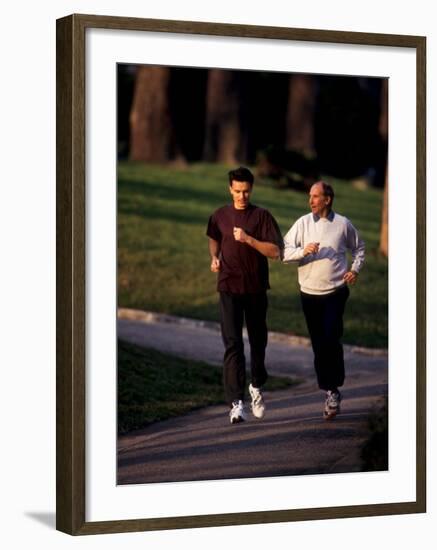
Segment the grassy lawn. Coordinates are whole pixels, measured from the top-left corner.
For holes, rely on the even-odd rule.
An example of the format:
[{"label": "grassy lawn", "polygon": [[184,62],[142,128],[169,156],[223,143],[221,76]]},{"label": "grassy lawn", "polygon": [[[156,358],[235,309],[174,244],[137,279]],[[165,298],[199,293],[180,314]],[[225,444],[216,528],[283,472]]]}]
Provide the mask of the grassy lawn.
[{"label": "grassy lawn", "polygon": [[[222,379],[222,369],[201,362],[191,361],[119,341],[118,346],[118,430],[119,434],[143,427],[153,422],[180,415],[204,406],[224,403]],[[265,386],[267,391],[289,387],[298,383],[295,379],[271,376]]]},{"label": "grassy lawn", "polygon": [[[218,321],[216,275],[210,272],[206,233],[207,219],[214,210],[230,201],[227,182],[227,167],[215,165],[198,164],[179,169],[125,162],[120,162],[118,177],[118,306],[161,312],[193,318]],[[335,209],[349,218],[365,240],[367,249],[366,263],[356,286],[352,288],[346,311],[344,342],[371,347],[386,347],[388,320],[388,263],[378,253],[382,192],[374,189],[363,191],[355,189],[346,182],[329,179],[336,192]],[[307,332],[300,304],[296,265],[284,265],[271,261],[268,322],[270,330],[306,336]],[[290,190],[277,189],[256,181],[251,201],[270,210],[277,220],[284,235],[296,219],[308,211],[307,195]]]}]

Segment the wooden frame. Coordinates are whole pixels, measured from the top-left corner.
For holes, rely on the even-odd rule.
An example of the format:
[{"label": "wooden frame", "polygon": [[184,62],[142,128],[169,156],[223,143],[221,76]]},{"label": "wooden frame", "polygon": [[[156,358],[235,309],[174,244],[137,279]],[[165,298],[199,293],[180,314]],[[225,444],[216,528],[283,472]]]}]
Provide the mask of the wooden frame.
[{"label": "wooden frame", "polygon": [[[422,37],[223,24],[82,15],[72,15],[57,21],[57,383],[57,529],[73,535],[214,526],[267,523],[425,512],[426,506],[426,376],[425,372],[426,326],[425,294],[426,290],[425,253],[426,200],[425,196],[426,80],[426,39]],[[85,389],[85,134],[85,32],[87,28],[115,29],[256,38],[402,47],[416,49],[417,73],[417,170],[416,182],[417,204],[417,364],[417,397],[416,500],[412,502],[257,512],[96,522],[85,522],[85,430],[86,426]]]}]

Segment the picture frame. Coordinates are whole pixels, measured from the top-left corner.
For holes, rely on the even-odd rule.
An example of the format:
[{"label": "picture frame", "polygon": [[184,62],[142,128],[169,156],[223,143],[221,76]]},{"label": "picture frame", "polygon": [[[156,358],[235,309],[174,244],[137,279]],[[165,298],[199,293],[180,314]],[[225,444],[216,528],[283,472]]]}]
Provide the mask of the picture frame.
[{"label": "picture frame", "polygon": [[[76,14],[57,20],[57,169],[57,382],[56,459],[57,477],[57,529],[72,535],[98,534],[153,530],[268,523],[383,515],[420,513],[426,510],[426,235],[426,38],[417,36],[393,35],[196,22],[143,19]],[[207,36],[327,44],[347,44],[367,47],[400,48],[415,52],[416,72],[416,156],[415,160],[416,187],[416,277],[415,298],[416,302],[415,429],[415,499],[401,502],[373,503],[228,513],[185,515],[92,521],[87,520],[87,479],[86,462],[87,444],[86,433],[88,406],[86,391],[87,369],[92,368],[87,363],[86,337],[87,329],[87,201],[86,172],[87,168],[86,121],[89,114],[86,103],[87,57],[86,33],[91,29],[131,31],[142,33],[160,33],[164,36],[177,35]]]}]

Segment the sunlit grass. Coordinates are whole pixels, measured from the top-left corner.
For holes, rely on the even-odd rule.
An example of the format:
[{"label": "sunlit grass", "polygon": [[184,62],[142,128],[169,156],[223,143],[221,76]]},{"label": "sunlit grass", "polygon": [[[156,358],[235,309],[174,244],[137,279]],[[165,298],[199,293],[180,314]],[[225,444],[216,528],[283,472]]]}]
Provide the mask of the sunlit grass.
[{"label": "sunlit grass", "polygon": [[[118,346],[118,433],[122,433],[141,428],[156,421],[168,419],[208,405],[224,403],[222,376],[222,369],[202,362],[182,359],[171,355],[119,341]],[[282,377],[270,376],[264,388],[268,391],[287,388],[298,383],[295,379]]]},{"label": "sunlit grass", "polygon": [[[181,169],[124,162],[119,164],[118,191],[118,306],[161,312],[194,318],[218,321],[216,276],[209,271],[209,257],[205,232],[208,218],[213,211],[230,200],[227,181],[228,168],[218,165],[197,164]],[[347,182],[327,178],[334,186],[336,195],[334,209],[347,216],[359,231],[366,243],[366,262],[356,286],[352,288],[345,316],[344,342],[373,347],[386,347],[388,316],[388,263],[378,252],[382,197],[382,191],[373,189],[363,191],[355,189]],[[301,310],[295,265],[285,265],[271,261],[268,322],[270,330],[307,336],[306,327]],[[308,211],[306,194],[284,189],[279,189],[256,181],[252,197],[252,202],[268,209],[276,218],[284,235],[296,219]]]}]

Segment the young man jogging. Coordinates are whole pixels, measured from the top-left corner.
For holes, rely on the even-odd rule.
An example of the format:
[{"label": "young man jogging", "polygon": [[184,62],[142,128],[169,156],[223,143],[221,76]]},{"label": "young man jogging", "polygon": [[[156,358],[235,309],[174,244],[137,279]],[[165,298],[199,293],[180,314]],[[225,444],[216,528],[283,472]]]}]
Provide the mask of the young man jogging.
[{"label": "young man jogging", "polygon": [[213,213],[209,220],[207,230],[212,272],[218,273],[217,286],[219,297],[222,336],[225,348],[223,377],[225,397],[230,407],[230,423],[238,423],[245,420],[244,401],[244,394],[246,382],[246,371],[242,330],[245,319],[251,351],[251,383],[248,388],[252,401],[252,412],[256,418],[262,418],[266,412],[261,389],[268,376],[264,363],[267,340],[266,314],[267,310],[267,291],[269,287],[268,264],[267,258],[278,259],[281,253],[282,240],[277,223],[268,211],[253,205],[250,201],[254,180],[253,174],[246,168],[241,167],[229,173],[229,191],[233,202],[220,208]]},{"label": "young man jogging", "polygon": [[[326,392],[324,416],[327,420],[334,418],[340,411],[341,394],[338,388],[343,385],[345,377],[343,350],[341,339],[343,332],[343,316],[346,302],[349,295],[348,285],[356,283],[359,272],[363,264],[365,247],[356,230],[350,221],[332,210],[334,191],[330,185],[320,181],[311,186],[309,197],[309,204],[311,212],[296,221],[284,238],[284,262],[299,262],[298,276],[301,293],[301,302],[311,340],[314,356],[314,364],[319,387]],[[352,266],[348,269],[346,254],[348,249],[352,253]]]}]

